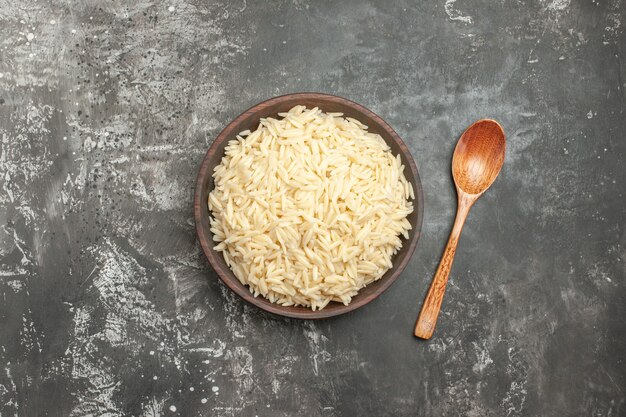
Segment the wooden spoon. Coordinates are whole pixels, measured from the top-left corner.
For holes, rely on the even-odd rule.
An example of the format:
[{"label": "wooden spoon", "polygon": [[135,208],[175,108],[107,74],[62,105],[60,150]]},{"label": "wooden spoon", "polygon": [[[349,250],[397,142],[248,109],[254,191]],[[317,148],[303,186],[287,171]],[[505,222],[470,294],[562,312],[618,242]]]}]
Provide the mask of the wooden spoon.
[{"label": "wooden spoon", "polygon": [[495,120],[483,119],[474,123],[463,133],[458,142],[455,149],[452,162],[452,172],[457,192],[458,202],[456,217],[451,233],[438,268],[432,282],[416,323],[414,335],[424,339],[429,339],[434,331],[459,238],[465,221],[470,209],[475,202],[492,184],[500,171],[504,161],[506,139],[502,128]]}]

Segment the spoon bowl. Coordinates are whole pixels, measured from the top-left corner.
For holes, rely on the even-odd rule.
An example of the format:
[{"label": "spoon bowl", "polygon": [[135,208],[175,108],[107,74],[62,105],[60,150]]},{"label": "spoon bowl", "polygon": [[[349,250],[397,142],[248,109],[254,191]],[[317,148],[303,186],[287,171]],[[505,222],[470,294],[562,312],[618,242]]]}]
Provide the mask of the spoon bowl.
[{"label": "spoon bowl", "polygon": [[490,119],[482,119],[471,125],[463,134],[459,140],[455,149],[452,162],[452,172],[456,186],[462,191],[471,195],[479,195],[485,192],[495,180],[502,167],[504,160],[506,142],[504,132],[499,123]]}]

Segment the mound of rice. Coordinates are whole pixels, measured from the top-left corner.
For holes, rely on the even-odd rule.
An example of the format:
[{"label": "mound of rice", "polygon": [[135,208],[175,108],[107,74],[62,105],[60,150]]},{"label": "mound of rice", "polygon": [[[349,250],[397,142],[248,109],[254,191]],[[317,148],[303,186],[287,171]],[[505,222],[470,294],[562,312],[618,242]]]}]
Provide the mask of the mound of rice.
[{"label": "mound of rice", "polygon": [[303,106],[295,106],[286,113],[278,114],[283,119],[265,118],[254,132],[245,131],[229,142],[221,162],[214,170],[215,188],[209,195],[208,204],[213,216],[210,221],[216,250],[222,252],[225,260],[241,283],[248,286],[254,296],[262,295],[272,302],[287,306],[299,305],[321,310],[332,300],[348,304],[362,287],[381,278],[392,265],[392,258],[402,245],[400,234],[407,238],[411,225],[405,217],[413,211],[414,190],[404,175],[400,155],[395,158],[381,136],[367,132],[367,127],[355,119],[342,117],[342,113],[324,113],[319,108],[307,109]]}]

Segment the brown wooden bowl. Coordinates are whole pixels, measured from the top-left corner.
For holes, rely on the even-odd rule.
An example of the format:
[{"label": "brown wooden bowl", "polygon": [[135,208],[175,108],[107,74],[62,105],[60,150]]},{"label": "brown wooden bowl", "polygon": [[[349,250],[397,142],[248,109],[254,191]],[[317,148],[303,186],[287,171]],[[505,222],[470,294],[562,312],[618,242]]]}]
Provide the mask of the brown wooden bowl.
[{"label": "brown wooden bowl", "polygon": [[[423,192],[417,168],[408,148],[395,131],[377,115],[359,104],[337,96],[315,93],[296,93],[273,98],[253,106],[234,119],[217,137],[209,149],[202,163],[198,174],[195,192],[194,212],[197,234],[203,250],[212,266],[222,281],[232,290],[248,302],[266,311],[283,316],[305,319],[318,319],[339,315],[356,309],[373,300],[389,287],[406,267],[416,247],[420,234],[423,216]],[[238,133],[247,129],[254,130],[258,127],[260,118],[272,116],[277,117],[278,112],[285,112],[297,105],[304,105],[309,108],[318,107],[325,112],[341,112],[345,115],[356,119],[368,126],[370,132],[379,134],[391,148],[395,156],[400,153],[405,169],[404,174],[414,188],[416,198],[414,203],[415,211],[407,217],[412,226],[408,240],[404,240],[402,248],[393,258],[393,266],[381,279],[362,288],[347,306],[336,302],[329,303],[324,309],[317,311],[304,307],[287,307],[272,303],[262,296],[254,297],[246,286],[242,285],[226,264],[222,254],[215,251],[209,221],[208,196],[214,185],[212,174],[215,166],[219,164],[228,141],[235,138]]]}]

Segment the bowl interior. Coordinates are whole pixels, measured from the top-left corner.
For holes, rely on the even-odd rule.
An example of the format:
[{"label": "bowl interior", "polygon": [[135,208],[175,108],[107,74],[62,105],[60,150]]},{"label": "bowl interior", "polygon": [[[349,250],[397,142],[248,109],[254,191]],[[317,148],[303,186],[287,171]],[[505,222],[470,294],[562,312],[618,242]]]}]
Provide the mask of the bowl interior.
[{"label": "bowl interior", "polygon": [[[203,249],[210,263],[225,284],[247,301],[267,311],[284,316],[309,319],[329,317],[348,312],[360,307],[375,298],[391,285],[406,266],[416,246],[421,230],[423,211],[423,192],[417,168],[409,150],[392,128],[372,112],[357,104],[345,99],[330,95],[314,93],[298,93],[274,98],[261,103],[247,110],[230,123],[218,136],[205,156],[198,175],[194,208],[197,233]],[[403,246],[393,259],[393,266],[381,279],[362,288],[347,306],[333,301],[319,312],[305,307],[285,307],[270,302],[261,296],[254,298],[248,288],[240,283],[226,264],[221,253],[215,251],[209,223],[210,214],[207,203],[208,195],[214,186],[212,174],[215,166],[219,164],[228,141],[235,138],[236,134],[246,129],[255,130],[258,126],[260,117],[278,117],[278,113],[287,111],[297,105],[304,105],[308,108],[318,107],[325,112],[341,112],[346,116],[354,118],[367,125],[369,131],[380,135],[390,147],[395,155],[400,154],[405,168],[404,175],[413,186],[416,198],[414,202],[415,210],[407,217],[412,226],[408,240],[403,239]]]}]

